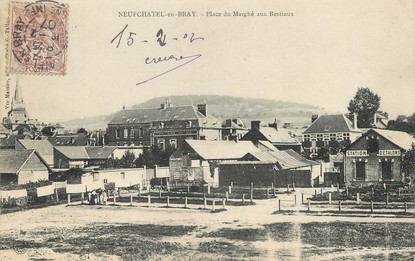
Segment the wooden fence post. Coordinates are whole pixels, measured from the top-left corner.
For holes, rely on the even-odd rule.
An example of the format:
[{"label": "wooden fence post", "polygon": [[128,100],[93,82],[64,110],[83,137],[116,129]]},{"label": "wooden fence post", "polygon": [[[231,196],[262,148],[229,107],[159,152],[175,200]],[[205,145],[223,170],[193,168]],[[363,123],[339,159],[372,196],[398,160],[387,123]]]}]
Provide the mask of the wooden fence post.
[{"label": "wooden fence post", "polygon": [[229,194],[226,190],[225,194],[226,200],[229,200]]},{"label": "wooden fence post", "polygon": [[185,208],[188,208],[188,199],[189,198],[185,197]]},{"label": "wooden fence post", "polygon": [[152,206],[151,205],[151,196],[152,195],[148,194],[148,207]]},{"label": "wooden fence post", "polygon": [[281,211],[281,199],[279,199],[278,202],[278,210]]},{"label": "wooden fence post", "polygon": [[266,199],[270,198],[269,197],[269,189],[267,187],[266,192]]},{"label": "wooden fence post", "polygon": [[230,184],[232,189],[233,189],[234,185],[232,181]]},{"label": "wooden fence post", "polygon": [[167,205],[168,208],[170,204],[169,200],[169,196],[167,196],[166,199],[167,203],[166,201]]},{"label": "wooden fence post", "polygon": [[250,200],[252,203],[253,199],[253,184],[251,181],[250,195]]},{"label": "wooden fence post", "polygon": [[232,186],[229,186],[228,189],[228,193],[231,194],[232,194]]},{"label": "wooden fence post", "polygon": [[341,210],[341,201],[339,200],[338,205],[339,213]]},{"label": "wooden fence post", "polygon": [[371,201],[371,212],[372,214],[374,209],[373,200],[371,200]]},{"label": "wooden fence post", "polygon": [[308,200],[308,212],[310,212],[311,206],[311,202],[312,201]]},{"label": "wooden fence post", "polygon": [[293,183],[292,186],[292,191],[295,191],[295,183]]},{"label": "wooden fence post", "polygon": [[328,195],[329,203],[330,205],[332,202],[332,194],[330,191]]},{"label": "wooden fence post", "polygon": [[117,204],[116,203],[116,195],[114,193],[113,198],[113,205]]},{"label": "wooden fence post", "polygon": [[56,198],[57,204],[59,201],[59,197],[58,190],[59,189],[55,188]]},{"label": "wooden fence post", "polygon": [[203,202],[204,206],[204,209],[208,208],[207,207],[207,200],[208,199],[204,198],[204,204]]},{"label": "wooden fence post", "polygon": [[207,190],[207,194],[210,194],[210,184],[208,184]]},{"label": "wooden fence post", "polygon": [[133,197],[134,196],[130,195],[130,206],[134,205],[133,204]]},{"label": "wooden fence post", "polygon": [[360,194],[358,191],[356,194],[356,203],[359,204],[360,204]]},{"label": "wooden fence post", "polygon": [[82,191],[81,196],[81,204],[84,204],[84,194]]},{"label": "wooden fence post", "polygon": [[159,198],[160,200],[162,196],[161,187],[159,189]]},{"label": "wooden fence post", "polygon": [[245,194],[242,194],[242,204],[245,204]]},{"label": "wooden fence post", "polygon": [[289,192],[289,187],[290,187],[288,183],[287,185],[287,192]]},{"label": "wooden fence post", "polygon": [[315,194],[314,192],[315,195],[315,199],[317,199],[317,190],[315,188]]},{"label": "wooden fence post", "polygon": [[298,195],[294,194],[294,205],[297,205],[297,196]]},{"label": "wooden fence post", "polygon": [[70,205],[71,201],[71,197],[69,193],[67,196],[67,205]]},{"label": "wooden fence post", "polygon": [[223,197],[222,201],[223,209],[227,208],[226,207],[226,202],[225,204],[226,201]]},{"label": "wooden fence post", "polygon": [[387,191],[386,193],[386,206],[388,206],[389,202],[389,195]]},{"label": "wooden fence post", "polygon": [[302,193],[302,204],[304,204],[304,193]]},{"label": "wooden fence post", "polygon": [[215,209],[215,200],[212,200],[212,210],[214,213]]},{"label": "wooden fence post", "polygon": [[404,211],[406,214],[407,210],[407,203],[405,200],[404,205]]}]

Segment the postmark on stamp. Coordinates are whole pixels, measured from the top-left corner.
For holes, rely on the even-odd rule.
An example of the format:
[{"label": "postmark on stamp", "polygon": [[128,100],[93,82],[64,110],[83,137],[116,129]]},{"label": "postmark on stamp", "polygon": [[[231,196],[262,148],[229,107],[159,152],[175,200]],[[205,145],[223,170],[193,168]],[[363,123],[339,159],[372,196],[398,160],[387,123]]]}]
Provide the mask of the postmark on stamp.
[{"label": "postmark on stamp", "polygon": [[33,3],[13,2],[9,3],[10,21],[10,28],[8,64],[7,72],[13,74],[57,75],[66,75],[66,65],[67,55],[66,51],[68,46],[67,35],[68,5],[59,3],[54,1],[42,0]]}]

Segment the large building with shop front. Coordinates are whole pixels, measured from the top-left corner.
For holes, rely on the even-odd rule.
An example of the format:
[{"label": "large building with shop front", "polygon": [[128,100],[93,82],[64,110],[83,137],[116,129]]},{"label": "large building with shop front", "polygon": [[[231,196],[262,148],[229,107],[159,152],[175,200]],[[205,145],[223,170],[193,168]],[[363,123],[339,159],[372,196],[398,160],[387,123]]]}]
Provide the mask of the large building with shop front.
[{"label": "large building with shop front", "polygon": [[158,108],[142,109],[124,109],[117,113],[112,120],[108,123],[107,132],[107,144],[111,146],[148,146],[157,145],[164,149],[168,145],[177,148],[185,139],[206,140],[222,140],[222,122],[208,113],[206,103],[200,104],[196,106],[191,105],[177,106],[171,105],[169,99]]},{"label": "large building with shop front", "polygon": [[415,140],[412,136],[404,132],[379,129],[370,129],[354,142],[346,148],[345,165],[345,184],[355,186],[368,186],[378,184],[405,180],[401,170],[402,158],[405,152],[410,149]]}]

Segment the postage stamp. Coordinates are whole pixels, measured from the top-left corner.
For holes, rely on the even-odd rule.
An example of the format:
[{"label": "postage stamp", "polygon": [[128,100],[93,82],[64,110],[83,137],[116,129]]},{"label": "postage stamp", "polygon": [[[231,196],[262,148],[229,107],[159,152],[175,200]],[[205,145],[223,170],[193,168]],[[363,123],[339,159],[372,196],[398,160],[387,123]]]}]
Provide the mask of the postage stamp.
[{"label": "postage stamp", "polygon": [[68,44],[67,35],[68,11],[68,5],[59,3],[54,1],[47,1],[43,0],[32,3],[14,2],[9,3],[10,27],[8,66],[7,70],[9,74],[59,75],[66,75],[66,70],[67,51]]}]

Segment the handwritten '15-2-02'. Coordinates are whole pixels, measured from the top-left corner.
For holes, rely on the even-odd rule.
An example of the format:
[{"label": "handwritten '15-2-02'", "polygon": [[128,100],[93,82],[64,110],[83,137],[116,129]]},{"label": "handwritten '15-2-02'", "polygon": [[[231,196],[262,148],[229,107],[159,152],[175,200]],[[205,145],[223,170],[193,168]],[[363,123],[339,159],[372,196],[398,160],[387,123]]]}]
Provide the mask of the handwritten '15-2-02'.
[{"label": "handwritten '15-2-02'", "polygon": [[[161,57],[146,57],[143,62],[148,65],[152,63],[157,64],[163,62],[173,61],[177,62],[182,60],[187,62],[178,65],[170,69],[141,82],[137,83],[136,85],[142,84],[169,73],[181,67],[194,61],[202,56],[201,54],[183,55],[172,55]],[[167,44],[166,35],[163,30],[164,29],[159,29],[156,34],[155,42],[159,44],[160,47],[163,47]],[[204,37],[196,37],[194,33],[189,33],[191,34],[184,33],[180,40],[185,40],[191,43],[198,40],[204,40]],[[116,48],[119,47],[125,31],[128,26],[128,23],[111,41],[111,45],[118,37],[118,42]],[[130,31],[126,42],[127,46],[131,46],[134,44],[136,33]],[[171,38],[170,40],[174,41],[178,41],[180,38]],[[141,43],[148,43],[148,40],[142,40]]]},{"label": "handwritten '15-2-02'", "polygon": [[[184,40],[188,40],[190,44],[191,43],[198,40],[204,40],[204,37],[197,37],[196,38],[195,33],[185,33],[179,38],[175,37],[170,39],[172,41]],[[164,29],[159,29],[156,34],[155,37],[156,37],[155,42],[156,42],[162,47],[166,45],[167,43],[166,37],[167,37],[163,30]],[[114,42],[118,37],[118,42],[116,48],[120,46],[123,35],[128,26],[128,24],[126,24],[124,28],[111,40],[111,43],[115,43]],[[135,40],[136,39],[134,39],[137,34],[134,32],[128,32],[128,37],[126,41],[127,46],[131,46],[134,44]],[[145,43],[150,42],[147,40],[143,40],[140,42]]]}]

